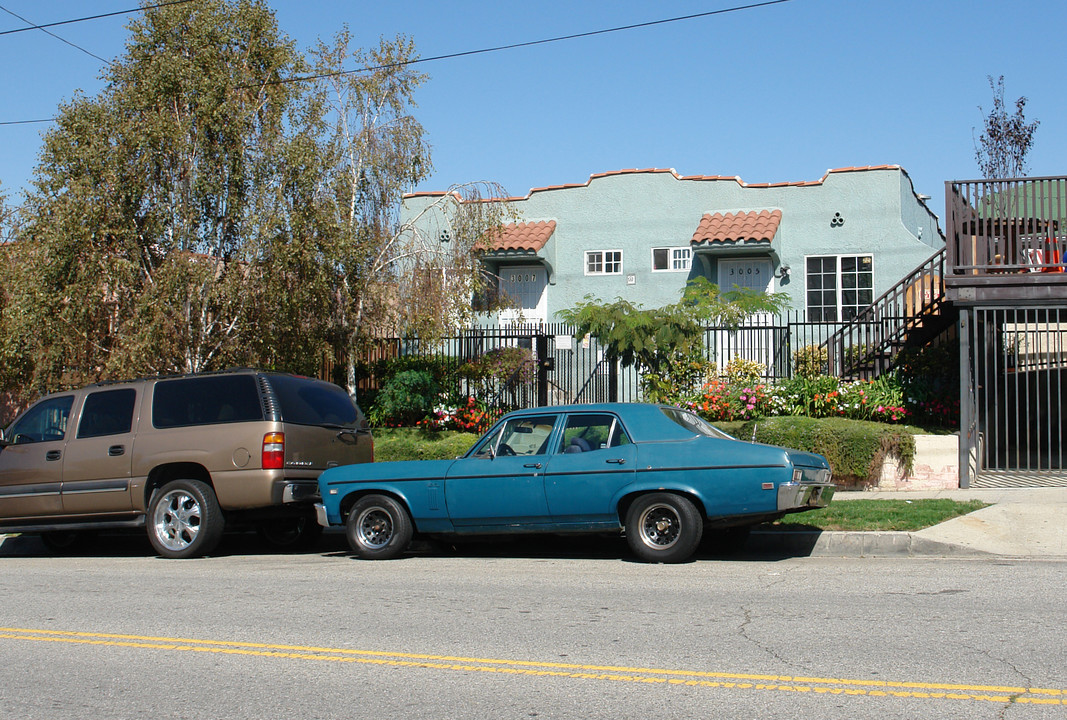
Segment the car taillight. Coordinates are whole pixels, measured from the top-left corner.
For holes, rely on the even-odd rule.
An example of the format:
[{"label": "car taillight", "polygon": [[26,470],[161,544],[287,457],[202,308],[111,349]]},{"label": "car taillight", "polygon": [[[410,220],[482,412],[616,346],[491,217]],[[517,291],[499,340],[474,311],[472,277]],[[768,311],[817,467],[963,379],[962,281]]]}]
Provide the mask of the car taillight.
[{"label": "car taillight", "polygon": [[284,433],[278,432],[265,434],[263,438],[262,453],[262,469],[282,469],[284,466]]}]

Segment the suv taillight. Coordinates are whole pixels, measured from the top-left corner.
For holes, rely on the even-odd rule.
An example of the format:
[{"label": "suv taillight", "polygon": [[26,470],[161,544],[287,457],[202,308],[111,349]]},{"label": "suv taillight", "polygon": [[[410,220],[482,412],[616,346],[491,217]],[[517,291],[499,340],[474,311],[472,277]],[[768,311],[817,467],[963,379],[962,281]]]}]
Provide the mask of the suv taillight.
[{"label": "suv taillight", "polygon": [[284,466],[284,433],[278,432],[264,434],[263,438],[262,453],[262,469],[282,469]]}]

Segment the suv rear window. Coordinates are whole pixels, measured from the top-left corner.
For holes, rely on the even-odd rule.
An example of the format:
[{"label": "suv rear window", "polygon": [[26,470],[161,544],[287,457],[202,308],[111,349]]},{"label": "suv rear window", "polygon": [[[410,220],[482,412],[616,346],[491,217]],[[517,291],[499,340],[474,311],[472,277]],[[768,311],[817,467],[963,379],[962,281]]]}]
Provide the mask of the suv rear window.
[{"label": "suv rear window", "polygon": [[334,425],[348,427],[356,427],[358,420],[358,410],[349,395],[339,386],[322,381],[286,375],[269,375],[269,380],[280,406],[282,420],[287,423],[306,425]]},{"label": "suv rear window", "polygon": [[152,414],[153,425],[157,428],[168,428],[212,424],[263,420],[263,412],[255,379],[252,375],[221,375],[217,376],[178,379],[158,382],[155,387]]}]

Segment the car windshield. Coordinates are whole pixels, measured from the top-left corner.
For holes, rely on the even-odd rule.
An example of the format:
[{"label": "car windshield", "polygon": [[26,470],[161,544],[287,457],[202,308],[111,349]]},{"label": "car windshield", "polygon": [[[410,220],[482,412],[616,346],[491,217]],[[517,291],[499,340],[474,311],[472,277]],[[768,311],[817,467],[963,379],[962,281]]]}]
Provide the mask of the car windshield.
[{"label": "car windshield", "polygon": [[736,439],[715,427],[695,414],[677,407],[662,407],[661,409],[665,416],[677,424],[685,428],[701,435],[723,439]]}]

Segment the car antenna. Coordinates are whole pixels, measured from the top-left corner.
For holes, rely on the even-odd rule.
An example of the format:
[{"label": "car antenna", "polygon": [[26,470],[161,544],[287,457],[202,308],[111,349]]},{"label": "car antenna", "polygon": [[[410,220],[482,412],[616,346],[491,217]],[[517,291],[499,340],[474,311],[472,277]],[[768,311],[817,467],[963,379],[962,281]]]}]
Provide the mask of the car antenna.
[{"label": "car antenna", "polygon": [[756,440],[756,431],[758,426],[758,422],[756,422],[753,426],[751,438],[750,442],[755,444]]}]

